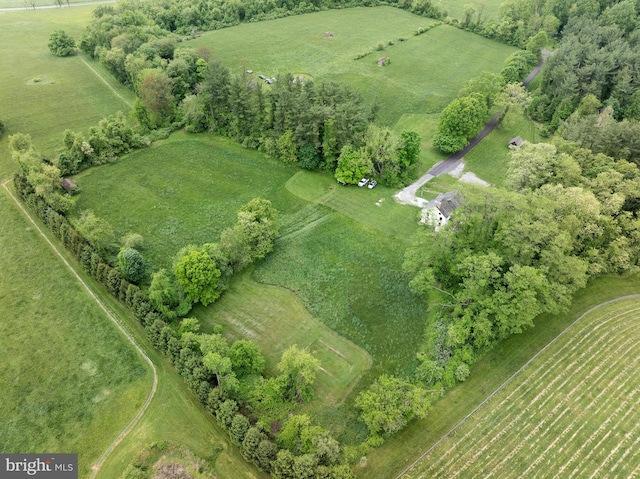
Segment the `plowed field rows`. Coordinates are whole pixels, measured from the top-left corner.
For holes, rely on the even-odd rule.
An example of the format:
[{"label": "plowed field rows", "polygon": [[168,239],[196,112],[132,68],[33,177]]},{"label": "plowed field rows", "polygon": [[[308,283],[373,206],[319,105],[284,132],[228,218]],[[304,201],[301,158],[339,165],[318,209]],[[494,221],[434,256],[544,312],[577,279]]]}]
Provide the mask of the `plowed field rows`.
[{"label": "plowed field rows", "polygon": [[416,478],[436,477],[441,478],[459,477],[508,478],[539,477],[568,478],[637,477],[640,473],[640,327],[640,300],[626,299],[597,308],[579,320],[530,363],[503,388],[432,450],[403,477]]}]

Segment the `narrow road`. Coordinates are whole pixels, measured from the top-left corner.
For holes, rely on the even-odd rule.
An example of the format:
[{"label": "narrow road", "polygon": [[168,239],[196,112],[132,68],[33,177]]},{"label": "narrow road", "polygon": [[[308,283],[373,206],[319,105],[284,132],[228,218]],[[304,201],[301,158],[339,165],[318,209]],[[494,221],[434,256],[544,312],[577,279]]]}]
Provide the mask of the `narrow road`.
[{"label": "narrow road", "polygon": [[45,234],[30,214],[18,200],[7,186],[11,180],[6,180],[2,184],[7,193],[17,206],[47,243],[53,251],[62,261],[98,305],[121,332],[131,343],[149,365],[153,373],[153,383],[149,394],[145,402],[135,416],[101,456],[98,461],[92,468],[90,479],[95,478],[106,459],[115,448],[131,431],[137,423],[149,406],[157,391],[158,379],[157,369],[149,357],[115,316],[98,297],[91,288],[80,276],[49,238]]},{"label": "narrow road", "polygon": [[456,169],[461,163],[464,156],[495,128],[500,118],[500,114],[495,114],[493,118],[486,124],[482,131],[475,136],[465,148],[454,153],[447,159],[438,163],[429,169],[427,173],[410,185],[406,187],[394,196],[401,204],[409,204],[423,208],[427,205],[428,201],[422,198],[416,196],[418,189],[432,178],[448,173]]},{"label": "narrow road", "polygon": [[[423,208],[428,204],[427,200],[416,196],[418,189],[433,178],[451,172],[460,166],[463,157],[471,150],[497,126],[501,115],[497,112],[493,117],[485,126],[481,132],[470,140],[469,144],[461,150],[452,154],[449,158],[438,163],[429,169],[426,174],[422,176],[417,180],[400,191],[394,197],[402,204],[407,204],[417,206]],[[534,68],[521,84],[525,88],[539,72],[543,65],[545,57],[551,53],[546,50],[542,50],[543,59]]]}]

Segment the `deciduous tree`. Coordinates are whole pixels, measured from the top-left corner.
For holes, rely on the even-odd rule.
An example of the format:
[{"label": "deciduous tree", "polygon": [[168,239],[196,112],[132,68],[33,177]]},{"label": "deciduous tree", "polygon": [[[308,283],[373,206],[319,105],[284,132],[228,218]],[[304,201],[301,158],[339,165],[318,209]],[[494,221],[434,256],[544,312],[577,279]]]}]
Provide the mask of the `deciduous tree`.
[{"label": "deciduous tree", "polygon": [[48,45],[49,49],[53,55],[62,57],[71,55],[75,54],[75,40],[70,36],[63,30],[56,30],[51,34]]},{"label": "deciduous tree", "polygon": [[218,283],[221,273],[213,259],[202,249],[191,249],[191,250],[179,255],[174,267],[174,273],[179,283],[185,291],[186,296],[189,301],[202,303],[205,306],[217,300],[221,293],[218,287]]}]

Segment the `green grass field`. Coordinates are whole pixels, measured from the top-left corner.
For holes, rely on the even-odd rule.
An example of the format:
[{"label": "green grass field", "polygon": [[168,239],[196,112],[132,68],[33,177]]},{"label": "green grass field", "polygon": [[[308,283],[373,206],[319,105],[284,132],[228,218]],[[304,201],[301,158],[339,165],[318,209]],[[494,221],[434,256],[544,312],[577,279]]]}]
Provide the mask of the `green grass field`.
[{"label": "green grass field", "polygon": [[532,362],[470,418],[426,456],[406,477],[411,478],[444,477],[527,477],[544,469],[561,477],[634,477],[640,470],[640,410],[636,407],[640,394],[640,374],[637,366],[640,361],[637,323],[640,318],[640,303],[637,298],[610,304],[596,310],[583,318]]},{"label": "green grass field", "polygon": [[[516,49],[446,25],[441,25],[419,36],[412,36],[418,28],[433,24],[433,20],[417,16],[392,7],[362,8],[333,10],[263,22],[253,23],[206,33],[197,39],[183,44],[189,47],[204,45],[209,47],[214,56],[236,73],[251,69],[254,75],[263,74],[273,76],[289,72],[318,80],[345,82],[358,89],[368,101],[378,100],[380,107],[380,123],[392,126],[406,113],[435,113],[441,111],[454,97],[466,81],[484,71],[499,72],[504,59]],[[384,67],[377,67],[377,59],[383,56],[389,57],[391,64]],[[372,54],[358,60],[353,59],[357,55],[374,49]],[[385,45],[384,50],[376,50],[378,43]],[[333,36],[324,36],[329,31]]]},{"label": "green grass field", "polygon": [[296,170],[252,150],[247,150],[229,140],[202,135],[175,134],[171,140],[148,149],[138,151],[114,163],[87,170],[77,177],[78,185],[85,191],[78,197],[77,210],[90,209],[111,223],[119,236],[133,231],[143,235],[145,242],[144,253],[151,269],[170,266],[172,257],[184,246],[218,241],[221,230],[235,223],[237,210],[253,198],[260,196],[271,199],[278,210],[285,212],[296,208],[299,201],[284,189],[284,183]]},{"label": "green grass field", "polygon": [[0,414],[0,449],[4,452],[63,452],[79,454],[80,477],[87,477],[97,459],[135,415],[149,395],[152,382],[151,371],[143,359],[59,260],[2,189],[0,197],[0,319],[0,360],[2,364]]},{"label": "green grass field", "polygon": [[120,110],[128,111],[128,107],[76,56],[63,58],[53,56],[47,46],[50,34],[56,29],[62,29],[78,40],[91,17],[91,8],[80,7],[76,8],[4,13],[0,14],[0,29],[2,40],[0,44],[0,55],[3,59],[0,71],[0,99],[2,103],[0,118],[5,124],[7,131],[0,142],[0,178],[8,178],[17,167],[10,159],[7,153],[7,136],[17,132],[28,133],[32,136],[36,149],[51,157],[61,144],[63,131],[68,128],[75,131],[84,130],[97,123],[101,119]]},{"label": "green grass field", "polygon": [[364,373],[371,365],[371,355],[336,333],[310,314],[296,295],[284,288],[257,283],[251,279],[251,273],[245,273],[231,283],[231,287],[219,301],[209,308],[198,307],[194,312],[201,320],[203,331],[210,332],[214,325],[222,325],[224,331],[229,331],[231,340],[249,339],[255,342],[266,356],[267,373],[273,375],[279,374],[276,367],[283,351],[293,344],[310,351],[321,361],[321,368],[314,386],[315,396],[323,406],[334,407],[342,402]]},{"label": "green grass field", "polygon": [[[170,266],[171,257],[182,246],[191,243],[216,242],[220,230],[235,222],[235,211],[254,196],[262,196],[271,200],[279,211],[282,237],[277,241],[274,253],[255,270],[257,281],[289,288],[299,295],[311,314],[370,353],[377,367],[401,371],[409,366],[412,349],[402,344],[417,344],[422,333],[424,306],[409,292],[406,279],[401,271],[402,256],[408,239],[418,226],[416,210],[398,205],[391,197],[394,191],[380,186],[373,189],[340,186],[328,175],[295,170],[254,151],[246,150],[226,140],[202,135],[198,137],[179,134],[162,144],[133,154],[115,163],[91,169],[78,176],[78,184],[84,190],[78,197],[78,209],[88,208],[111,223],[120,234],[135,230],[146,238],[143,253],[153,268]],[[244,326],[227,319],[232,337],[242,335]],[[266,321],[260,308],[250,308],[252,320]],[[198,316],[215,318],[217,308],[213,305],[210,312],[200,311]],[[239,305],[243,300],[230,299],[229,304]],[[279,357],[283,344],[271,354]],[[402,331],[395,334],[399,322],[403,324]],[[287,313],[296,318],[296,307]],[[246,302],[252,294],[241,294]]]}]

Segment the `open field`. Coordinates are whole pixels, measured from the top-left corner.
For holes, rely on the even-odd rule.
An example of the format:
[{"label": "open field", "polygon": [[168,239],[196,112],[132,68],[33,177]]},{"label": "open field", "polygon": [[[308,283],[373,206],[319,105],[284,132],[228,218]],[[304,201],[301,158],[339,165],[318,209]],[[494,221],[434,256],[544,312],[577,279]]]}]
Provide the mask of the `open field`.
[{"label": "open field", "polygon": [[32,135],[36,149],[49,156],[53,155],[61,143],[64,130],[68,128],[76,131],[85,129],[97,123],[101,119],[120,110],[128,111],[128,107],[76,56],[63,58],[53,56],[47,46],[50,34],[56,29],[63,29],[77,40],[90,20],[92,7],[4,13],[0,14],[0,30],[2,37],[0,44],[0,54],[2,61],[0,72],[0,118],[5,124],[7,132],[0,141],[0,177],[6,179],[18,167],[10,159],[7,153],[7,136],[18,131]]},{"label": "open field", "polygon": [[[333,10],[269,21],[248,24],[206,33],[197,39],[183,44],[190,47],[205,45],[210,48],[213,56],[235,72],[251,69],[257,74],[272,76],[289,72],[316,80],[345,82],[359,90],[367,100],[380,102],[380,123],[393,126],[404,113],[433,113],[441,111],[455,96],[463,84],[483,71],[497,72],[501,70],[504,59],[516,49],[446,25],[440,25],[419,36],[412,36],[418,28],[431,25],[435,21],[391,7],[363,8]],[[391,64],[385,67],[377,67],[377,59],[384,56],[389,57]],[[358,55],[373,50],[370,55],[358,60],[353,59]],[[384,50],[376,50],[378,43],[383,43]],[[329,31],[333,36],[324,36]]]},{"label": "open field", "polygon": [[309,350],[321,361],[321,369],[314,384],[315,396],[325,406],[335,406],[341,403],[363,374],[371,365],[371,356],[363,350],[330,329],[310,314],[296,295],[284,288],[256,283],[251,278],[251,273],[244,273],[233,281],[230,288],[218,302],[208,308],[199,307],[193,312],[201,319],[203,331],[211,332],[213,325],[222,325],[224,332],[228,331],[231,340],[250,339],[256,343],[266,358],[267,373],[273,375],[279,374],[276,367],[283,351],[293,344]]},{"label": "open field", "polygon": [[[372,229],[377,230],[404,242],[416,231],[418,222],[418,211],[399,204],[392,199],[396,191],[380,184],[371,190],[352,185],[348,186],[339,185],[333,177],[323,173],[300,170],[287,181],[286,186],[287,190],[297,196],[307,201],[326,206]],[[317,208],[307,208],[298,212],[297,217],[292,217],[290,221],[283,225],[282,234],[286,235],[289,231],[298,231],[307,220],[302,217],[312,212],[316,213]]]},{"label": "open field", "polygon": [[[408,367],[412,359],[410,344],[415,344],[421,336],[425,306],[410,293],[401,266],[404,246],[417,227],[417,210],[396,204],[391,197],[394,191],[380,186],[373,190],[354,187],[341,187],[329,176],[319,173],[299,172],[257,152],[244,149],[226,140],[216,138],[178,134],[159,146],[137,152],[118,162],[89,170],[78,177],[79,186],[85,190],[78,196],[78,208],[92,208],[97,215],[108,220],[120,234],[134,230],[146,238],[143,253],[153,268],[168,267],[173,254],[185,244],[217,241],[220,230],[234,223],[236,210],[256,195],[272,200],[279,213],[282,237],[278,240],[273,254],[258,266],[254,274],[259,281],[288,288],[298,294],[312,315],[371,354],[378,367],[401,371]],[[230,335],[240,335],[245,325],[231,325]],[[251,313],[253,320],[261,320],[262,310],[257,309]],[[287,313],[295,317],[298,312],[295,308]],[[198,316],[205,317],[210,313],[199,311]],[[398,333],[398,322],[402,322],[402,332]],[[214,304],[211,317],[216,321]],[[384,198],[379,207],[374,203]]]},{"label": "open field", "polygon": [[[44,260],[50,250],[13,208],[5,195],[0,197],[0,218],[8,228],[0,233],[11,231],[11,242],[0,234],[3,250],[14,260],[20,260],[19,255],[29,256],[31,261],[40,261],[38,269],[32,268],[38,279],[30,278],[29,285],[17,283],[5,289],[6,277],[0,273],[1,290],[14,292],[17,287],[28,295],[37,290],[28,300],[15,295],[22,309],[9,308],[0,299],[1,317],[15,317],[20,322],[3,321],[0,325],[2,336],[0,358],[6,366],[0,380],[7,399],[0,406],[3,417],[13,419],[0,428],[0,450],[17,452],[70,451],[80,453],[80,477],[89,477],[90,468],[137,412],[149,393],[151,380],[149,372],[126,388],[126,370],[144,369],[144,361],[128,351],[132,346],[118,334],[96,304],[74,280],[68,285],[60,279],[70,275],[51,253],[52,262]],[[154,362],[159,376],[158,388],[146,412],[129,433],[107,458],[97,478],[117,479],[142,448],[159,441],[169,441],[186,446],[210,463],[213,470],[223,478],[264,478],[264,474],[245,461],[210,414],[204,409],[166,359],[150,345],[140,324],[94,280],[86,275],[72,256],[61,250],[66,258],[92,290],[133,336]],[[7,265],[2,256],[0,264],[12,280],[25,274],[13,264]],[[24,351],[26,341],[37,345],[38,354],[20,357],[17,350]],[[52,294],[56,296],[47,305],[54,318],[42,310],[42,302]],[[45,348],[41,338],[42,328],[58,332],[48,336]],[[39,327],[25,328],[25,319],[33,315]],[[123,344],[111,340],[109,326]],[[67,375],[62,370],[70,362],[81,367],[70,367]],[[21,393],[19,405],[14,402],[13,393]],[[41,247],[42,258],[34,254],[39,242]],[[89,402],[93,409],[80,410],[80,406]],[[90,388],[98,388],[97,394],[91,398]],[[37,313],[29,312],[36,299]],[[14,212],[21,221],[14,223],[11,217]],[[74,295],[74,285],[85,297]],[[20,373],[10,376],[19,364]],[[68,318],[70,324],[61,323],[60,318]],[[5,360],[4,353],[17,353]],[[22,377],[25,371],[32,375],[27,378]],[[77,318],[76,310],[81,311],[81,319]],[[57,364],[50,368],[45,361]],[[18,255],[14,243],[19,243]],[[4,331],[13,326],[15,331]],[[5,388],[7,379],[12,383]],[[27,416],[28,411],[37,417]]]},{"label": "open field", "polygon": [[98,215],[111,223],[119,235],[134,232],[144,235],[145,243],[143,253],[152,270],[170,266],[172,257],[184,246],[218,241],[220,232],[235,222],[237,210],[253,198],[260,196],[270,199],[278,210],[285,212],[295,209],[301,203],[284,189],[285,182],[297,170],[253,150],[247,150],[231,141],[206,135],[187,135],[179,133],[173,135],[171,141],[132,154],[115,163],[90,169],[78,175],[77,182],[84,191],[78,196],[77,209],[91,209]]},{"label": "open field", "polygon": [[407,279],[401,269],[405,245],[342,215],[332,215],[327,219],[296,235],[291,235],[278,241],[276,249],[256,267],[254,275],[258,281],[283,286],[297,293],[310,312],[334,330],[358,344],[373,356],[375,373],[403,373],[408,369],[423,331],[426,305],[410,292]]},{"label": "open field", "polygon": [[71,452],[79,454],[80,477],[88,477],[92,465],[135,415],[146,399],[152,384],[151,372],[146,363],[49,248],[32,226],[24,219],[2,188],[0,195],[0,316],[0,360],[3,366],[0,381],[1,398],[0,405],[0,449],[4,452]]},{"label": "open field", "polygon": [[637,323],[640,316],[639,298],[634,298],[606,305],[586,315],[536,358],[497,394],[429,454],[405,477],[526,477],[535,472],[550,477],[634,477],[640,470],[640,411],[637,407],[640,388],[638,333]]}]

